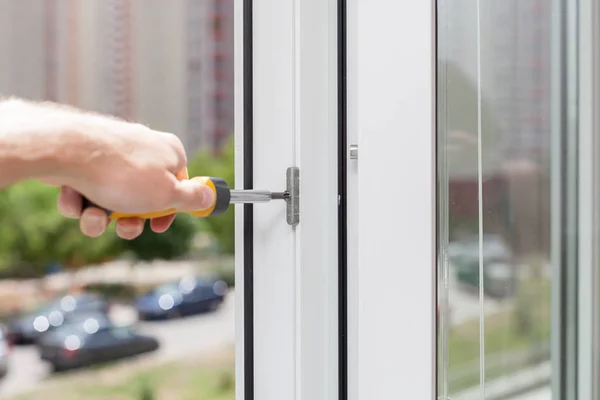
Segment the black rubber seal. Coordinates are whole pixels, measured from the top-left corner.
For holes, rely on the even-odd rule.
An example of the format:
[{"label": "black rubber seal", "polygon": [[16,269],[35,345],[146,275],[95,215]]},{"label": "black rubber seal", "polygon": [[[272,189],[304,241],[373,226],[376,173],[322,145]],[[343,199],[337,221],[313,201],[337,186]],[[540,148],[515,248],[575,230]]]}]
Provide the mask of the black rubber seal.
[{"label": "black rubber seal", "polygon": [[[243,228],[244,242],[243,248],[244,258],[244,311],[244,400],[254,400],[254,304],[253,279],[254,259],[253,204],[244,204]],[[245,189],[253,189],[253,177],[254,173],[253,166],[253,0],[243,0],[243,130],[243,136],[244,180],[243,185]]]},{"label": "black rubber seal", "polygon": [[338,388],[339,400],[348,400],[348,334],[347,263],[347,150],[348,146],[347,142],[347,32],[347,0],[338,0],[337,9],[337,86],[338,152],[338,197],[339,201],[338,208],[338,373],[339,377]]}]

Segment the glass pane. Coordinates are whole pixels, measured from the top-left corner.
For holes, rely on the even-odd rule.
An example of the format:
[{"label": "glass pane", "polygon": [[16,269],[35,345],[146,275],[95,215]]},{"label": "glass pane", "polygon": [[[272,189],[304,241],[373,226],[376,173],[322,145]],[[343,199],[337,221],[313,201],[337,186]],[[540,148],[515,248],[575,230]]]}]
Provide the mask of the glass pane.
[{"label": "glass pane", "polygon": [[[120,241],[113,230],[94,240],[80,234],[78,221],[62,218],[56,210],[57,188],[37,182],[24,182],[0,191],[0,399],[114,400],[119,399],[187,399],[226,400],[234,398],[234,239],[233,206],[224,215],[203,219],[180,214],[169,231],[158,235],[147,229],[141,237],[132,241]],[[0,102],[9,95],[35,101],[47,100],[138,122],[153,129],[177,134],[187,150],[189,175],[221,176],[233,188],[234,0],[96,0],[0,0]],[[64,294],[84,291],[100,294],[84,303]],[[58,375],[52,370],[52,365],[78,367]],[[120,328],[106,331],[110,323]]]},{"label": "glass pane", "polygon": [[439,274],[438,278],[439,320],[439,372],[438,393],[440,399],[552,399],[551,352],[559,350],[551,347],[551,322],[559,316],[553,311],[552,271],[556,261],[551,257],[551,221],[555,220],[560,209],[553,207],[554,191],[561,182],[550,178],[553,169],[560,161],[552,151],[554,113],[560,111],[554,105],[557,67],[551,63],[552,52],[558,48],[559,26],[553,22],[554,2],[531,0],[476,1],[468,0],[439,0],[438,5],[438,126]]}]

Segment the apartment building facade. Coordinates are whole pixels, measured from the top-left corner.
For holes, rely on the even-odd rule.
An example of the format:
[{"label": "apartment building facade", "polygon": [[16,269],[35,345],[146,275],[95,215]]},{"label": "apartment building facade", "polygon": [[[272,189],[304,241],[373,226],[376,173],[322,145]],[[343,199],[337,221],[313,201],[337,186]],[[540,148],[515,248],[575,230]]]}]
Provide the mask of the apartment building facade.
[{"label": "apartment building facade", "polygon": [[58,101],[144,123],[154,128],[178,134],[190,152],[203,147],[217,149],[233,131],[233,0],[175,0],[167,2],[156,0],[66,0],[22,1],[0,0],[0,55],[0,94]]}]

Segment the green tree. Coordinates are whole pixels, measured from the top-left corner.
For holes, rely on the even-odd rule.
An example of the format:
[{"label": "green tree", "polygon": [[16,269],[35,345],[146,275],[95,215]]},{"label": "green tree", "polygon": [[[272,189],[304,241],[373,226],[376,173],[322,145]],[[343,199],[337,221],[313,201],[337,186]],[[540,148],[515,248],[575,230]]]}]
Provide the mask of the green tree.
[{"label": "green tree", "polygon": [[[234,162],[235,152],[233,139],[224,146],[218,157],[206,150],[201,150],[191,161],[188,166],[188,170],[190,177],[197,176],[209,176],[218,177],[224,179],[232,189],[234,186]],[[232,254],[234,251],[234,207],[230,207],[228,211],[221,215],[207,218],[203,221],[214,236],[218,243],[222,252]]]},{"label": "green tree", "polygon": [[137,259],[147,261],[154,259],[158,259],[169,260],[176,259],[188,253],[191,247],[196,231],[196,225],[191,215],[181,213],[174,221],[170,229],[163,233],[157,234],[153,232],[149,229],[145,229],[143,233],[138,238],[126,242],[126,247]]},{"label": "green tree", "polygon": [[14,268],[35,270],[41,273],[51,263],[59,263],[66,267],[76,267],[105,260],[119,255],[124,249],[116,235],[111,231],[99,238],[93,239],[85,237],[79,230],[78,220],[66,219],[57,212],[56,205],[58,189],[33,181],[28,181],[13,186],[0,193],[0,268]]}]

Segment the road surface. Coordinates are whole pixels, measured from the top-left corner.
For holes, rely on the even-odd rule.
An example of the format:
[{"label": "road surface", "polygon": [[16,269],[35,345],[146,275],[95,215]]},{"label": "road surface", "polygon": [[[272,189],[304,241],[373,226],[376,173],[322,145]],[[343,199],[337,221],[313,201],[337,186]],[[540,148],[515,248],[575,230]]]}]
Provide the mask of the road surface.
[{"label": "road surface", "polygon": [[[230,292],[221,308],[213,313],[168,321],[138,322],[139,333],[151,334],[160,341],[161,347],[157,351],[142,358],[163,361],[195,354],[209,353],[214,350],[234,343],[235,339],[234,320],[235,322],[234,310],[235,304],[234,293]],[[51,376],[49,366],[41,361],[34,346],[19,346],[14,348],[11,356],[9,373],[0,384],[0,399],[5,399],[9,396],[34,388],[43,381]],[[136,318],[132,309],[119,309],[116,319]]]}]

